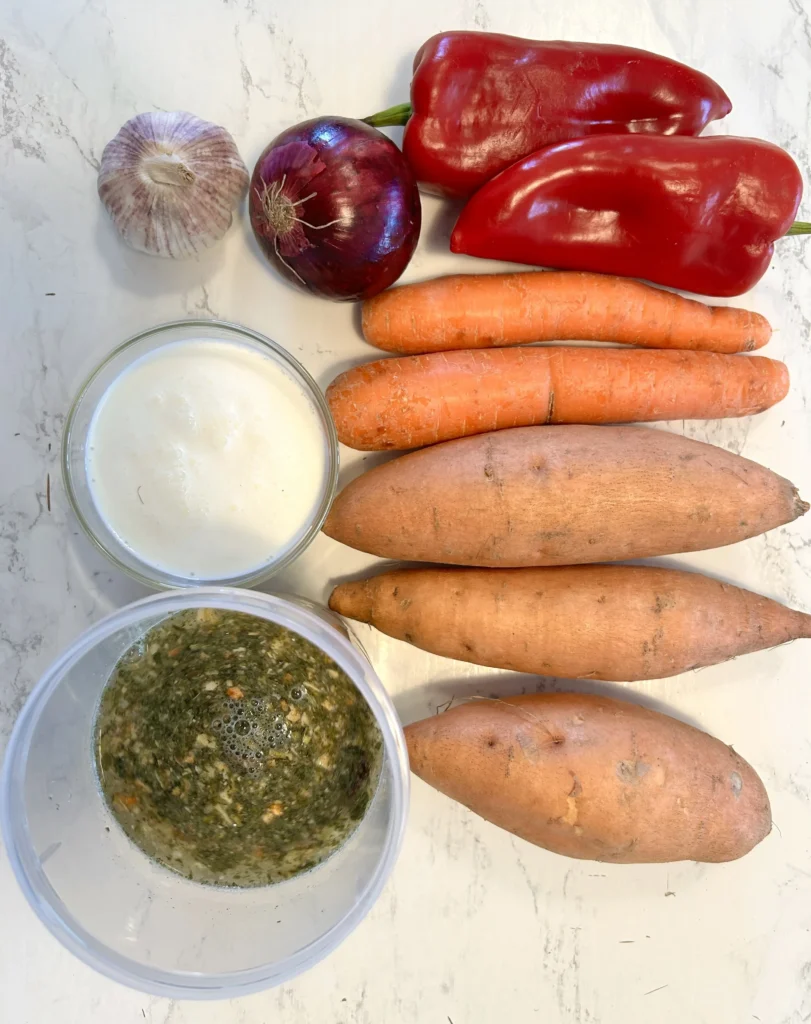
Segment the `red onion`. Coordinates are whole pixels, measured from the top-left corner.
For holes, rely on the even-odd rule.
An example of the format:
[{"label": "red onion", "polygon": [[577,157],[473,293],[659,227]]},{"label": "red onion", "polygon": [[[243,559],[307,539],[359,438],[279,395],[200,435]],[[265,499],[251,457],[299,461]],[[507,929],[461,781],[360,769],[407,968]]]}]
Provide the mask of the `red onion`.
[{"label": "red onion", "polygon": [[250,188],[250,217],[255,236],[271,263],[290,280],[319,295],[338,300],[365,299],[393,284],[407,266],[417,243],[422,215],[416,181],[400,150],[384,134],[360,121],[337,117],[321,117],[290,127],[269,144],[255,165]]}]

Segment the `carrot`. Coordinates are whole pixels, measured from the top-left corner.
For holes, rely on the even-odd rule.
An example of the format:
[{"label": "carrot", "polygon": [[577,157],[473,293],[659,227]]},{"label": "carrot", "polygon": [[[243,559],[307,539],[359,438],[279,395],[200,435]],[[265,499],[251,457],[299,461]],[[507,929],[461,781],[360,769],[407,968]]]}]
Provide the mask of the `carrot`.
[{"label": "carrot", "polygon": [[617,561],[711,548],[742,541],[792,521],[809,510],[789,481],[753,462],[717,447],[664,431],[636,426],[529,426],[456,439],[401,456],[354,479],[337,495],[322,530],[329,536],[354,548],[386,558],[476,566],[517,567]]},{"label": "carrot", "polygon": [[466,703],[408,726],[404,729],[411,770],[424,781],[498,826],[548,850],[571,857],[617,863],[692,861],[723,862],[743,856],[770,833],[772,821],[768,796],[758,774],[730,746],[685,723],[631,703],[586,693],[539,693]]},{"label": "carrot", "polygon": [[580,565],[521,569],[463,569],[441,568],[401,569],[337,585],[330,598],[329,607],[343,616],[371,624],[382,632],[435,654],[484,666],[548,676],[623,681],[665,678],[805,637],[811,639],[811,616],[759,595],[697,573],[654,566]]},{"label": "carrot", "polygon": [[412,354],[458,349],[491,347],[543,341],[586,340],[613,342],[653,348],[678,348],[732,353],[757,349],[769,340],[772,328],[762,315],[734,307],[715,307],[626,278],[587,273],[546,271],[485,275],[456,275],[390,289],[363,303],[362,322],[365,339],[383,350]]},{"label": "carrot", "polygon": [[763,357],[741,357],[708,352],[650,351],[569,347],[458,351],[380,360],[341,373],[327,390],[327,397],[341,442],[360,450],[408,449],[497,429],[538,424],[592,424],[698,418],[705,419],[750,415],[769,408],[788,394],[789,378],[785,364]]}]

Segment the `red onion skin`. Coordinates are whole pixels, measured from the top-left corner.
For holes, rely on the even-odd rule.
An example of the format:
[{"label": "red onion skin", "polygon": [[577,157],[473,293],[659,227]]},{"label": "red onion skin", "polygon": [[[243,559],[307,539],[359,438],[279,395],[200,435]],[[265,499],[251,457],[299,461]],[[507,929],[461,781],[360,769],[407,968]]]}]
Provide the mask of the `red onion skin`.
[{"label": "red onion skin", "polygon": [[[249,194],[250,219],[256,238],[268,259],[284,277],[318,295],[337,300],[367,299],[388,287],[401,276],[417,245],[421,220],[421,209],[416,180],[401,151],[384,134],[358,120],[338,117],[322,117],[306,121],[284,131],[265,148],[254,169]],[[289,231],[275,229],[289,227],[292,215],[300,219]],[[281,226],[278,217],[280,194],[284,207]],[[275,212],[275,225],[269,220],[269,205]]]}]

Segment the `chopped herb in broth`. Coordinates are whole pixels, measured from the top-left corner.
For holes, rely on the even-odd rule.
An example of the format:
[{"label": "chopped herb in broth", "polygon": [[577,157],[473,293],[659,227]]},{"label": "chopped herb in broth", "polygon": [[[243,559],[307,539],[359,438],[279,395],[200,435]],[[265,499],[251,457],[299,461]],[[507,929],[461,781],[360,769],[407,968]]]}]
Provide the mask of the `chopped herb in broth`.
[{"label": "chopped herb in broth", "polygon": [[348,676],[313,644],[289,630],[250,615],[207,609],[180,612],[152,629],[121,658],[103,693],[96,725],[96,760],[102,791],[116,819],[130,839],[156,861],[199,882],[229,886],[256,886],[277,882],[316,866],[342,844],[356,828],[374,794],[381,768],[382,738],[372,712]]}]

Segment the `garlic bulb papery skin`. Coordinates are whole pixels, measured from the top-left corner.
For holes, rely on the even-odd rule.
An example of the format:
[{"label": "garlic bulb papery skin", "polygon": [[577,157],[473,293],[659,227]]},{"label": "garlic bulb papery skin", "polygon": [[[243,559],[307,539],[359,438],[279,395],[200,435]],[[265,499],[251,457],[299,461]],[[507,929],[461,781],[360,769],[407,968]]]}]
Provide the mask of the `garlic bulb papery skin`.
[{"label": "garlic bulb papery skin", "polygon": [[186,112],[156,112],[136,115],[124,125],[103,151],[98,178],[98,192],[116,227],[126,242],[137,250],[169,258],[190,258],[219,241],[231,225],[234,210],[247,193],[249,176],[231,135],[227,130]]}]

